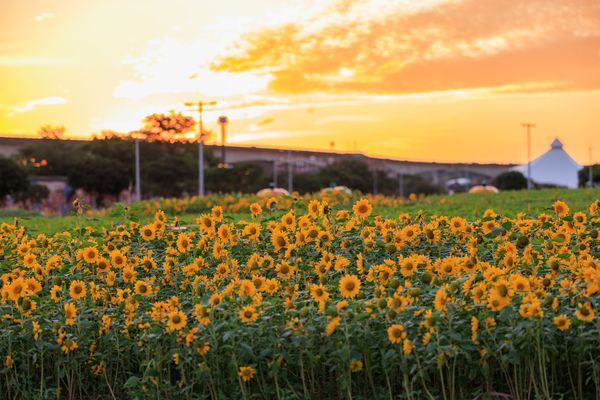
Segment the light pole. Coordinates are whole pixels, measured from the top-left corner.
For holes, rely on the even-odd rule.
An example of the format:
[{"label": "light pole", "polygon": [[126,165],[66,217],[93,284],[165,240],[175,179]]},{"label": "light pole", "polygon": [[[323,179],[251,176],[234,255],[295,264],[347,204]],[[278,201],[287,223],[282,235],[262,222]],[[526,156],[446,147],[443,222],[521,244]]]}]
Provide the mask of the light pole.
[{"label": "light pole", "polygon": [[288,192],[291,194],[293,191],[293,174],[292,155],[292,151],[288,149],[287,153],[288,175]]},{"label": "light pole", "polygon": [[136,201],[141,201],[141,189],[140,166],[140,147],[139,138],[136,137],[135,140],[135,193]]},{"label": "light pole", "polygon": [[228,117],[223,115],[218,118],[218,121],[221,126],[221,139],[222,143],[221,147],[221,151],[222,167],[225,168],[227,167],[226,158],[226,126],[228,123]]},{"label": "light pole", "polygon": [[531,190],[532,185],[531,174],[531,128],[535,128],[535,124],[531,123],[522,123],[522,126],[526,128],[527,130],[527,152],[528,156],[527,177],[527,190]]},{"label": "light pole", "polygon": [[588,181],[588,185],[591,189],[593,186],[593,170],[592,151],[592,147],[590,146],[588,150],[589,150],[589,162]]},{"label": "light pole", "polygon": [[202,114],[204,106],[215,105],[218,103],[215,101],[206,102],[204,101],[198,101],[196,102],[185,102],[184,104],[187,106],[197,106],[197,110],[199,114],[198,125],[198,190],[198,194],[201,198],[205,193],[204,186],[204,143],[205,137],[203,129],[202,118]]}]

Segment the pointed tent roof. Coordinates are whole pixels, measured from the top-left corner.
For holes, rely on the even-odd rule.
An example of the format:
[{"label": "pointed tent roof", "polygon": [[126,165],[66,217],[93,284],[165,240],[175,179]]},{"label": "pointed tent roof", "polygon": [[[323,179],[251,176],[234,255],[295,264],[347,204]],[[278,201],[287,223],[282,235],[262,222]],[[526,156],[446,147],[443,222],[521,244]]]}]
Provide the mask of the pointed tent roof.
[{"label": "pointed tent roof", "polygon": [[[531,177],[534,182],[541,184],[550,184],[574,188],[578,188],[578,172],[582,167],[564,150],[562,142],[557,138],[552,142],[550,150],[535,159],[531,163]],[[527,177],[527,164],[523,164],[515,167],[512,169],[522,173]]]}]

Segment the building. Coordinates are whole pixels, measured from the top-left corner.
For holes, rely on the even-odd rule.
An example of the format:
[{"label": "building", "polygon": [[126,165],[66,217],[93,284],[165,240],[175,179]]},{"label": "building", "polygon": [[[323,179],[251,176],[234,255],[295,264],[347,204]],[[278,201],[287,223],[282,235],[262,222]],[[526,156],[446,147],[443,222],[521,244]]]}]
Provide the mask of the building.
[{"label": "building", "polygon": [[[549,150],[531,162],[531,181],[536,184],[557,186],[571,188],[578,188],[578,172],[582,167],[564,150],[562,142],[558,139],[554,139]],[[525,164],[513,167],[513,170],[521,172],[527,178],[528,168],[528,164]]]}]

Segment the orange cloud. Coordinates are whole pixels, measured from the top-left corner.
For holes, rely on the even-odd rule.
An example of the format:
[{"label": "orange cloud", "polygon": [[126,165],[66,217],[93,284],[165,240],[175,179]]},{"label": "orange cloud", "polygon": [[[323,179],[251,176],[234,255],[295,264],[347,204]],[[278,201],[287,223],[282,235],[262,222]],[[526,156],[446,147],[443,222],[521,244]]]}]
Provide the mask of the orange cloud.
[{"label": "orange cloud", "polygon": [[324,92],[349,92],[390,94],[488,87],[511,87],[510,91],[555,90],[584,90],[600,88],[600,2],[586,0],[527,0],[468,0],[443,2],[419,9],[397,8],[375,13],[379,0],[341,1],[326,12],[309,19],[255,32],[242,38],[236,49],[212,65],[213,70],[232,72],[256,72],[271,75],[270,90],[283,93]]}]

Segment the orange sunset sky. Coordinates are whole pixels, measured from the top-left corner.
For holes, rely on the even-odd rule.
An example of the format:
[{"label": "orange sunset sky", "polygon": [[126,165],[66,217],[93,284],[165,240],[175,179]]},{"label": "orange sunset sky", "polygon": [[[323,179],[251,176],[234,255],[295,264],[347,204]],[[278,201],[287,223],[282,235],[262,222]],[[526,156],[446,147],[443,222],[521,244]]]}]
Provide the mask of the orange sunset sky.
[{"label": "orange sunset sky", "polygon": [[143,117],[154,112],[185,111],[184,100],[218,100],[217,109],[204,113],[206,127],[216,130],[219,114],[229,115],[229,143],[330,150],[349,151],[409,160],[499,162],[520,163],[526,161],[526,136],[521,122],[536,122],[532,143],[534,157],[545,151],[555,136],[565,142],[565,148],[580,164],[589,164],[588,147],[593,146],[594,161],[600,160],[600,0],[217,0],[0,0],[0,135],[31,136],[44,124],[64,125],[70,137],[87,137],[106,128],[123,132],[139,128]]}]

